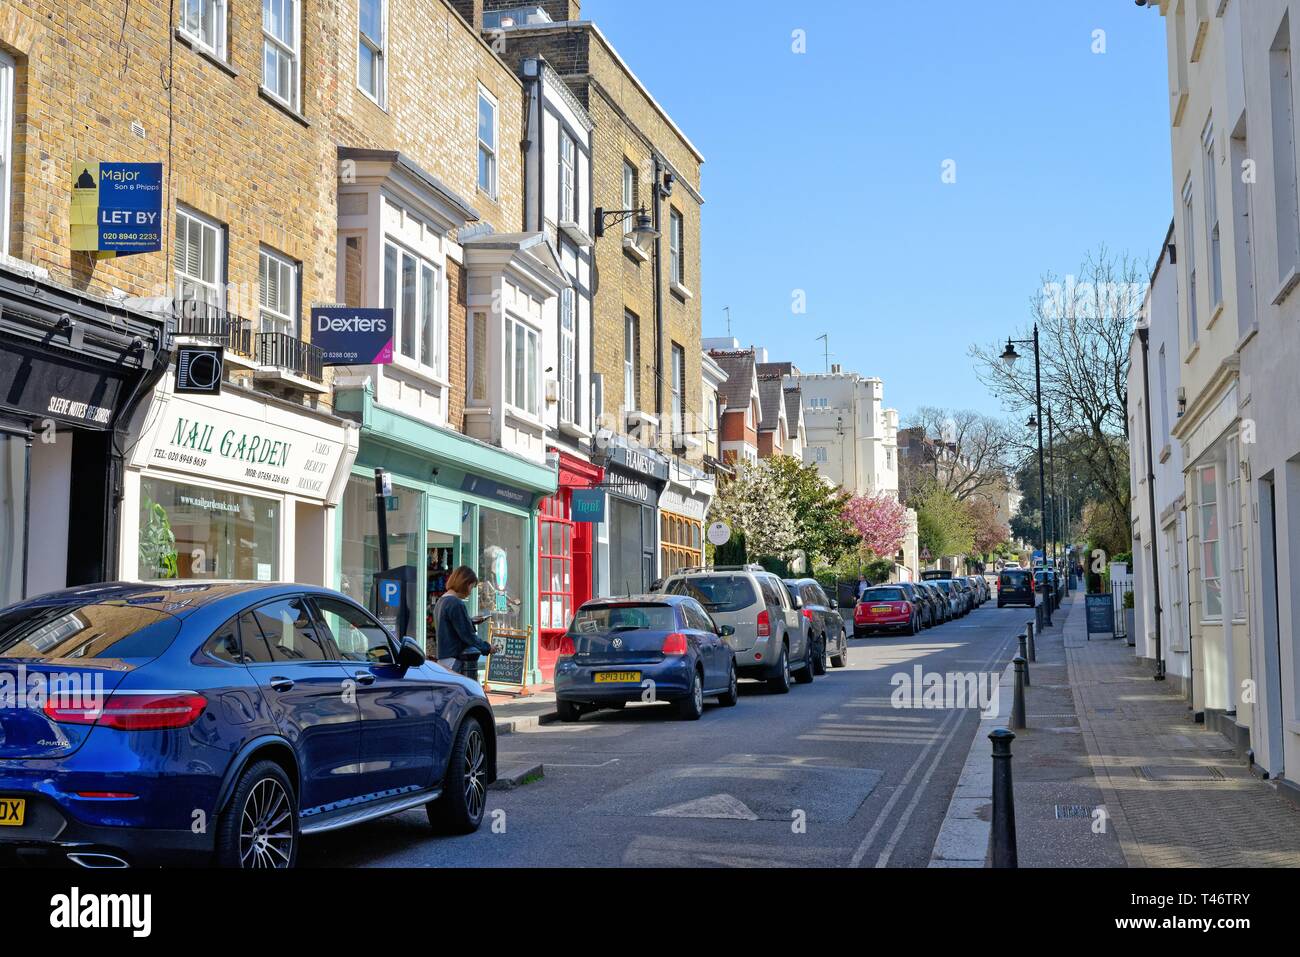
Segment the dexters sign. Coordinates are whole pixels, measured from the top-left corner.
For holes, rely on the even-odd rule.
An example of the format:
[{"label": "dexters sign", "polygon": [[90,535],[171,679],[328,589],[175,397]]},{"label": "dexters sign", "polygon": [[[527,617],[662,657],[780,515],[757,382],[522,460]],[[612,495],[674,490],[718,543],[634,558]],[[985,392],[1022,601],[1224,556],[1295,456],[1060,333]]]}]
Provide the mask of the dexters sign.
[{"label": "dexters sign", "polygon": [[324,365],[354,365],[389,364],[393,362],[394,316],[392,308],[357,308],[342,306],[318,306],[311,309],[312,343],[324,351]]}]

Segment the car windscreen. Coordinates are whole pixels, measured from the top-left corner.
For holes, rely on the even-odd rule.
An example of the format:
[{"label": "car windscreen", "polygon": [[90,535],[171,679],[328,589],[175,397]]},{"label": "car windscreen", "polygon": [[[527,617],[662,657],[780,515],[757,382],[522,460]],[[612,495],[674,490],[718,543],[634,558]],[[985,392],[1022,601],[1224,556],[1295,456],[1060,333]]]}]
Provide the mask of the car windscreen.
[{"label": "car windscreen", "polygon": [[902,589],[896,588],[875,588],[867,590],[862,601],[867,602],[894,601],[904,601],[908,599]]},{"label": "car windscreen", "polygon": [[697,600],[709,613],[725,613],[739,611],[757,602],[757,595],[750,579],[742,575],[731,576],[715,575],[672,579],[664,589],[671,594],[687,595]]},{"label": "car windscreen", "polygon": [[178,619],[152,609],[123,603],[88,603],[27,607],[0,612],[0,658],[34,661],[103,659],[135,661],[151,660],[164,652],[177,636],[180,626]]},{"label": "car windscreen", "polygon": [[633,603],[617,603],[613,604],[594,604],[580,608],[576,613],[570,631],[578,635],[594,635],[620,631],[644,630],[670,632],[677,630],[678,626],[675,607],[665,604]]}]

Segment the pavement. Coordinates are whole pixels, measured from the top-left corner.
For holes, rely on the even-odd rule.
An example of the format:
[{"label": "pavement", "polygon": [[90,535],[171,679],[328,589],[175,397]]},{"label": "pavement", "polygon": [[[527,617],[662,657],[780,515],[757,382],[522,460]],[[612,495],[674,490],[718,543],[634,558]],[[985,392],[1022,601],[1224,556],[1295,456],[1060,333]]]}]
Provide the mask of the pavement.
[{"label": "pavement", "polygon": [[[1084,604],[1079,593],[1060,608],[1051,627],[1035,638],[1036,661],[1029,665],[1030,684],[1026,691],[1026,728],[1015,732],[1012,761],[1018,859],[1020,867],[1300,867],[1300,811],[1240,762],[1227,738],[1194,722],[1184,699],[1170,684],[1154,682],[1148,665],[1140,664],[1125,641],[1087,639]],[[1012,668],[1005,671],[999,713],[980,723],[931,855],[930,867],[988,867],[992,774],[990,729],[1009,725]]]},{"label": "pavement", "polygon": [[542,767],[541,776],[524,774],[513,788],[490,791],[487,818],[478,832],[456,838],[434,835],[421,812],[408,812],[304,841],[300,859],[302,866],[820,866],[855,867],[924,866],[928,861],[979,719],[979,710],[894,700],[895,681],[923,673],[999,674],[1009,658],[1018,613],[989,604],[966,617],[912,637],[894,636],[851,640],[850,664],[777,696],[757,682],[741,681],[739,704],[731,709],[709,703],[700,721],[681,721],[663,704],[633,704],[621,711],[598,711],[573,724],[549,720],[554,708],[549,696],[532,696],[494,705],[501,728],[499,763],[503,770]]}]

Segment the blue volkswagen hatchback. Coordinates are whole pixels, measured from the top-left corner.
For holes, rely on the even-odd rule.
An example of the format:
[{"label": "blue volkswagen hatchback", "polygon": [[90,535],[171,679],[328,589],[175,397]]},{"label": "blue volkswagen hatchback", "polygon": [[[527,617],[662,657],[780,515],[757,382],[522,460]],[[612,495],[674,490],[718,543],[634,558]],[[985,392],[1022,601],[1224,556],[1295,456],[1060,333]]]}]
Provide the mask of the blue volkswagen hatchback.
[{"label": "blue volkswagen hatchback", "polygon": [[717,625],[694,597],[658,594],[591,600],[580,606],[561,642],[554,680],[558,716],[564,721],[576,721],[586,712],[608,707],[620,708],[630,701],[647,700],[647,691],[653,692],[653,700],[673,702],[680,717],[690,720],[701,718],[705,698],[716,695],[720,704],[733,707],[739,698],[735,652],[726,639],[735,632],[731,625]]},{"label": "blue volkswagen hatchback", "polygon": [[289,583],[110,584],[59,591],[0,610],[0,858],[56,857],[88,867],[119,867],[148,862],[215,862],[223,867],[293,867],[301,838],[424,805],[434,828],[458,834],[476,830],[485,814],[486,790],[496,776],[495,724],[480,685],[427,661],[414,640],[397,641],[361,606],[332,590]]}]

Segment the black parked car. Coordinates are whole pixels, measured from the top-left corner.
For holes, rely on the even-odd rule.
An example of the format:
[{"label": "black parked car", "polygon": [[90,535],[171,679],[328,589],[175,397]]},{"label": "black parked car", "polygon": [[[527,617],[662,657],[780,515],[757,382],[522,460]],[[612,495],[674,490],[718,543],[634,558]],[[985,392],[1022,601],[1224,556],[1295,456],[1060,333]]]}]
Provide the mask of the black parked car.
[{"label": "black parked car", "polygon": [[1032,608],[1035,604],[1034,575],[1028,568],[1005,568],[999,573],[998,582],[997,607],[1001,608],[1012,604],[1025,605]]},{"label": "black parked car", "polygon": [[837,600],[827,596],[824,590],[816,580],[811,578],[783,580],[809,630],[809,638],[814,649],[814,669],[817,674],[825,673],[827,658],[833,667],[845,667],[848,663],[848,648],[845,622],[839,611]]},{"label": "black parked car", "polygon": [[919,624],[922,629],[932,627],[935,623],[933,607],[928,594],[915,582],[899,582],[897,586],[903,589],[910,599],[919,609]]}]

